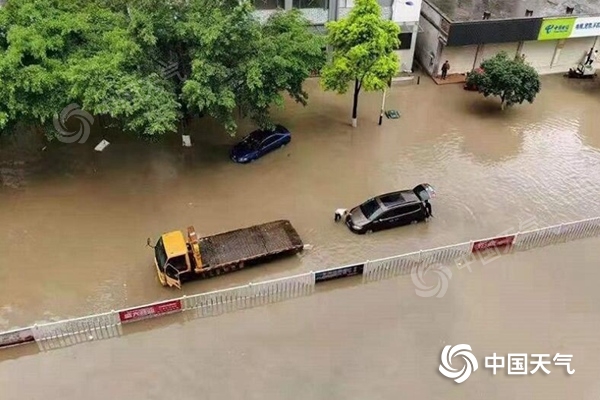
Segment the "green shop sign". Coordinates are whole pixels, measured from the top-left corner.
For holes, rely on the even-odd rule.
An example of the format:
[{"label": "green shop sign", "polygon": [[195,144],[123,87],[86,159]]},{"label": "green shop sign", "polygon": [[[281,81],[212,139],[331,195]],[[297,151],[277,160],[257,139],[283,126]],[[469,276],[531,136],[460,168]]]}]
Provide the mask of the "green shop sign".
[{"label": "green shop sign", "polygon": [[565,18],[560,18],[544,19],[541,26],[538,36],[538,40],[551,40],[564,39],[569,38],[574,27],[576,18],[574,17],[569,17]]}]

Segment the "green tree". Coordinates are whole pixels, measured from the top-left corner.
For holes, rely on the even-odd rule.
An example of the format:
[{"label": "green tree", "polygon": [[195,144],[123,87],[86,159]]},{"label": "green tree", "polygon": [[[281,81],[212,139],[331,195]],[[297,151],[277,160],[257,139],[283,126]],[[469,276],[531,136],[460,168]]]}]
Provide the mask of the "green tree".
[{"label": "green tree", "polygon": [[541,87],[539,75],[535,69],[529,65],[520,57],[514,58],[510,58],[505,51],[497,54],[497,55],[482,62],[480,67],[481,71],[472,72],[467,74],[467,84],[476,87],[478,91],[486,97],[491,95],[501,97],[501,109],[516,104],[522,104],[525,100],[532,104]]},{"label": "green tree", "polygon": [[298,10],[275,12],[264,25],[260,24],[252,14],[253,9],[249,3],[243,3],[227,13],[219,11],[218,22],[209,29],[198,29],[200,21],[194,20],[189,22],[186,29],[188,37],[192,36],[195,44],[192,54],[191,75],[183,87],[183,97],[191,109],[207,113],[223,122],[228,130],[234,131],[236,127],[233,112],[237,107],[243,116],[249,116],[261,126],[270,126],[269,110],[272,104],[283,105],[282,92],[286,92],[297,101],[305,105],[308,97],[302,86],[313,70],[321,68],[325,60],[323,49],[325,39],[310,32],[308,22]]},{"label": "green tree", "polygon": [[341,94],[348,92],[350,82],[354,83],[353,105],[352,112],[352,125],[356,128],[357,122],[358,96],[361,90],[374,91],[384,90],[390,80],[399,70],[399,59],[394,50],[398,47],[400,29],[393,21],[385,20],[381,17],[381,9],[376,0],[357,0],[349,15],[341,20],[327,23],[327,36],[328,42],[333,48],[333,54],[331,60],[323,67],[321,82],[324,89],[335,91]]},{"label": "green tree", "polygon": [[52,119],[67,105],[75,103],[91,114],[106,116],[124,130],[150,138],[177,130],[179,123],[196,116],[209,115],[218,119],[231,134],[236,130],[233,113],[238,109],[264,127],[271,125],[269,111],[271,104],[282,104],[282,91],[305,105],[308,95],[301,89],[304,80],[324,63],[323,39],[310,32],[308,22],[298,12],[278,13],[262,24],[253,15],[250,3],[226,0],[11,0],[0,11],[0,132],[11,130],[17,122],[34,125],[54,134]]}]

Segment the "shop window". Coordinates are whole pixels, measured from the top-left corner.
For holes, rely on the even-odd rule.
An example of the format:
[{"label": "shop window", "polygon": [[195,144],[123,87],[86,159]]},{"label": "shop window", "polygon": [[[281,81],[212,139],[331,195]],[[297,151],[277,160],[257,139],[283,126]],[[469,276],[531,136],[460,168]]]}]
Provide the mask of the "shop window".
[{"label": "shop window", "polygon": [[260,10],[274,10],[279,8],[283,9],[285,6],[285,0],[254,0],[253,2],[255,9]]},{"label": "shop window", "polygon": [[411,48],[412,38],[412,32],[407,32],[409,33],[400,33],[398,37],[400,41],[400,44],[397,50],[408,50]]},{"label": "shop window", "polygon": [[326,9],[328,8],[328,0],[293,0],[293,6],[294,8],[305,9],[313,9],[317,8]]}]

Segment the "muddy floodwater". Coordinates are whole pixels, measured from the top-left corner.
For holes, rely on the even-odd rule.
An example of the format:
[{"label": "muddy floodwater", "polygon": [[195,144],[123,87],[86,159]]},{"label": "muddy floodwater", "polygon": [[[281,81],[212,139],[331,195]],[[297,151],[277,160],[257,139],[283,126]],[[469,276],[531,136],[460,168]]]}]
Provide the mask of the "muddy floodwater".
[{"label": "muddy floodwater", "polygon": [[[288,103],[285,111],[276,111],[277,120],[293,132],[292,144],[248,165],[237,165],[228,160],[228,149],[238,139],[227,137],[211,123],[202,120],[192,127],[193,148],[182,148],[178,137],[169,137],[161,144],[146,144],[97,128],[87,144],[51,144],[43,151],[34,143],[22,154],[4,143],[0,168],[0,317],[0,330],[109,310],[246,283],[475,239],[512,231],[523,230],[600,215],[600,131],[597,124],[600,111],[600,89],[592,83],[569,81],[561,77],[544,78],[542,92],[536,101],[501,113],[498,102],[461,89],[460,85],[437,86],[423,78],[420,85],[394,87],[388,95],[387,108],[399,110],[402,118],[377,124],[381,94],[367,94],[360,97],[359,128],[349,126],[351,97],[319,92],[316,80],[307,83],[311,96],[308,108]],[[186,284],[182,292],[164,288],[158,283],[146,239],[156,240],[161,233],[194,225],[201,236],[282,218],[291,220],[305,243],[315,246],[297,257],[214,279]],[[436,187],[438,196],[433,203],[434,218],[428,223],[362,236],[351,234],[345,226],[333,222],[335,208],[351,207],[379,193],[412,187],[424,181]],[[103,135],[112,143],[101,153],[92,151]],[[246,132],[252,127],[243,124],[240,131]]]},{"label": "muddy floodwater", "polygon": [[[364,285],[342,281],[327,284],[312,296],[210,318],[174,322],[161,328],[159,320],[142,322],[138,331],[121,337],[37,354],[34,346],[10,349],[0,352],[0,386],[3,400],[53,398],[66,400],[153,399],[352,399],[562,400],[566,399],[595,400],[599,398],[600,348],[600,293],[597,289],[597,239],[588,239],[506,256],[483,266],[475,264],[471,271],[455,269],[443,298],[417,296],[410,275]],[[550,374],[508,375],[506,367],[493,374],[483,360],[495,353],[506,358],[509,353],[572,355],[569,376],[565,365],[545,365]],[[479,367],[463,384],[457,384],[439,374],[440,355],[444,345],[470,344]],[[464,363],[458,355],[451,362],[459,370]],[[536,365],[528,365],[530,373]]]}]

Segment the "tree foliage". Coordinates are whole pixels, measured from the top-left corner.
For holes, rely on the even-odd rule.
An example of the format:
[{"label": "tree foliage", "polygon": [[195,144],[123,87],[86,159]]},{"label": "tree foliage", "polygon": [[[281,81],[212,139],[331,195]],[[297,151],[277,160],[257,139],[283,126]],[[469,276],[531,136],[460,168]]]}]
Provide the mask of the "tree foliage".
[{"label": "tree foliage", "polygon": [[254,16],[252,6],[247,2],[227,0],[11,0],[0,11],[0,131],[7,131],[19,121],[52,128],[52,119],[67,105],[75,103],[91,114],[108,116],[124,130],[149,137],[177,130],[179,123],[197,115],[209,115],[218,119],[231,134],[237,129],[233,116],[237,109],[264,127],[271,125],[269,111],[271,104],[283,104],[282,92],[286,92],[298,102],[305,104],[308,96],[301,88],[304,80],[324,63],[323,39],[310,32],[308,21],[298,12],[278,12],[262,25]]},{"label": "tree foliage", "polygon": [[399,59],[394,50],[399,46],[399,39],[400,29],[397,24],[381,17],[381,9],[376,0],[356,0],[354,6],[348,16],[340,20],[327,23],[328,42],[333,48],[333,55],[331,59],[322,70],[322,85],[325,90],[331,90],[342,94],[347,92],[350,82],[354,82],[354,99],[352,116],[354,125],[356,124],[358,97],[361,90],[374,91],[382,90],[386,88],[390,79],[399,71]]},{"label": "tree foliage", "polygon": [[467,75],[467,84],[476,87],[478,91],[486,97],[491,95],[500,97],[502,108],[516,104],[521,104],[525,101],[532,103],[541,89],[541,85],[538,73],[533,67],[529,65],[520,57],[515,59],[509,58],[506,52],[500,52],[499,54],[482,62],[480,67],[482,71],[472,72]]}]

